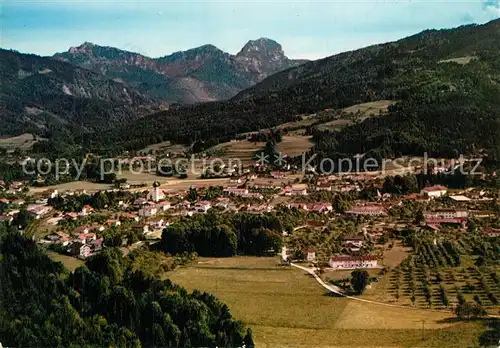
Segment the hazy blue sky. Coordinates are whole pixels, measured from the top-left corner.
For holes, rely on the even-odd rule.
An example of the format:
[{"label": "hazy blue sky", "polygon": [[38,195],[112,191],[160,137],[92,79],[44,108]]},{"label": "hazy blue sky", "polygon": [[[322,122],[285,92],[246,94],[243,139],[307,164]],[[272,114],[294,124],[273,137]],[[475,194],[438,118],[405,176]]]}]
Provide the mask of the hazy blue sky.
[{"label": "hazy blue sky", "polygon": [[314,59],[375,43],[398,39],[428,28],[446,28],[472,23],[483,23],[500,17],[500,0],[439,1],[425,0],[314,1],[297,0],[293,1],[175,1],[167,0],[145,1],[89,0],[85,1],[69,0],[50,1],[0,0],[1,47],[48,55],[88,41],[138,52],[154,57],[210,43],[230,53],[236,53],[248,40],[263,37],[268,37],[280,42],[289,57]]}]

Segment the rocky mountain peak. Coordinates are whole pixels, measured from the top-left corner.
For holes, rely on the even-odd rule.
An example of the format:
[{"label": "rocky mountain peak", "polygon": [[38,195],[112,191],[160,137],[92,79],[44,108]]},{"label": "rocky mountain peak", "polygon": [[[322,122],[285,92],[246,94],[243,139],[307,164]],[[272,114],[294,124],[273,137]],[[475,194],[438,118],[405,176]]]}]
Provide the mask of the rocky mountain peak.
[{"label": "rocky mountain peak", "polygon": [[96,45],[92,44],[94,43],[88,42],[87,41],[77,47],[70,47],[69,52],[70,53],[76,54],[77,53],[88,53],[92,51]]},{"label": "rocky mountain peak", "polygon": [[256,40],[252,40],[248,41],[237,55],[237,57],[245,57],[258,56],[265,57],[263,56],[272,57],[278,57],[282,59],[287,59],[280,44],[273,40],[268,38],[260,38]]}]

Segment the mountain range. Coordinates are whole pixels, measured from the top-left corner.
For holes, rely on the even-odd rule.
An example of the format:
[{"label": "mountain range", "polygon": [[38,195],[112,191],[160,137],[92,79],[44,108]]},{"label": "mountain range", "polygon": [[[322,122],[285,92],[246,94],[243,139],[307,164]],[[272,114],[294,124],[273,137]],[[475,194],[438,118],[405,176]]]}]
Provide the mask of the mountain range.
[{"label": "mountain range", "polygon": [[[187,144],[200,143],[202,148],[233,139],[237,134],[274,126],[299,119],[302,114],[314,114],[325,109],[338,110],[361,103],[383,100],[394,101],[386,115],[367,119],[333,132],[310,128],[307,132],[314,137],[315,150],[330,155],[376,152],[377,156],[420,155],[425,151],[442,156],[454,156],[458,153],[485,153],[500,160],[500,19],[481,25],[469,25],[451,29],[428,30],[397,41],[375,45],[310,62],[292,61],[285,57],[279,45],[267,39],[251,41],[237,54],[232,56],[209,45],[155,59],[112,48],[105,48],[87,43],[51,58],[1,50],[0,57],[1,96],[0,135],[19,133],[26,130],[49,137],[49,142],[58,142],[63,149],[85,150],[100,153],[120,153],[124,150],[137,150],[161,141]],[[181,105],[165,107],[165,101],[178,101]],[[208,102],[190,104],[201,99]]]},{"label": "mountain range", "polygon": [[384,156],[395,156],[404,154],[421,155],[425,152],[443,156],[453,156],[457,153],[489,153],[491,158],[500,158],[500,20],[495,20],[483,25],[470,25],[444,30],[428,30],[394,42],[380,44],[306,63],[269,76],[260,83],[241,92],[230,100],[183,107],[161,112],[138,120],[132,130],[118,129],[105,131],[103,135],[112,142],[115,149],[140,149],[152,143],[167,140],[181,143],[204,142],[206,147],[232,139],[237,134],[274,126],[298,119],[300,114],[312,114],[327,109],[341,109],[357,104],[381,100],[395,101],[386,116],[372,118],[345,128],[339,132],[318,132],[313,128],[309,131],[315,138],[316,148],[331,154],[355,154],[375,150]]},{"label": "mountain range", "polygon": [[100,46],[87,42],[77,47],[72,47],[66,52],[55,54],[53,58],[67,62],[77,66],[97,72],[111,79],[128,84],[141,92],[154,98],[172,103],[178,103],[185,104],[228,99],[243,90],[261,81],[268,76],[279,71],[305,63],[306,61],[289,59],[284,53],[281,45],[270,39],[262,38],[249,41],[235,56],[223,51],[212,45],[206,45],[159,58],[152,58],[136,53],[126,51],[111,47]]},{"label": "mountain range", "polygon": [[102,128],[114,127],[134,121],[143,116],[168,107],[164,104],[121,83],[110,80],[101,74],[77,67],[68,63],[53,59],[0,49],[0,106],[0,135],[14,135],[28,132],[49,136],[55,130],[63,130],[70,135],[73,131],[84,132],[92,132]]}]

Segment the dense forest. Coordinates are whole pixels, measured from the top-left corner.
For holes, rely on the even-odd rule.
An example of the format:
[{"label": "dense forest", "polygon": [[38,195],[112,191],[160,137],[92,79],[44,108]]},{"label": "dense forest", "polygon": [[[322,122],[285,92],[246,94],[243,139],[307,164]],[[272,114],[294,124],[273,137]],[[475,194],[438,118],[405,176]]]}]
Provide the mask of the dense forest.
[{"label": "dense forest", "polygon": [[[377,149],[393,153],[412,153],[426,151],[446,155],[455,150],[461,152],[484,149],[493,153],[497,153],[498,141],[493,137],[499,131],[498,117],[499,79],[500,19],[484,25],[471,25],[449,30],[430,30],[395,42],[373,46],[308,63],[273,75],[227,102],[217,102],[177,108],[146,117],[136,122],[134,127],[120,127],[104,131],[86,144],[95,151],[120,151],[124,149],[140,149],[151,143],[167,140],[179,143],[205,142],[206,147],[229,139],[240,133],[268,127],[296,119],[298,114],[307,114],[326,109],[339,109],[365,102],[380,100],[393,100],[399,102],[394,105],[387,118],[372,118],[348,128],[334,139],[335,144],[326,146],[328,151],[347,152],[363,152],[369,149]],[[385,140],[387,134],[393,134],[394,140]],[[330,134],[316,135],[328,140]],[[367,145],[358,145],[368,138]],[[376,134],[367,135],[372,129]]]},{"label": "dense forest", "polygon": [[161,103],[137,91],[131,87],[108,79],[101,75],[54,59],[0,49],[0,106],[0,135],[17,135],[23,133],[32,133],[46,137],[63,137],[67,139],[74,138],[75,134],[83,135],[97,130],[131,122],[147,114],[160,110]]},{"label": "dense forest", "polygon": [[246,331],[241,322],[234,321],[228,308],[212,295],[195,291],[191,293],[167,280],[163,281],[148,277],[139,271],[132,271],[129,259],[123,257],[118,249],[108,249],[89,259],[85,265],[68,274],[61,263],[52,261],[36,246],[35,242],[27,239],[16,232],[7,231],[6,227],[0,224],[0,333],[1,343],[6,346],[45,347],[98,346],[138,347],[143,346],[173,347],[214,346],[237,347],[245,343],[252,348],[253,344],[250,330]]},{"label": "dense forest", "polygon": [[[500,59],[498,54],[495,58],[483,56],[481,60],[469,62],[467,67],[454,63],[442,63],[437,65],[433,75],[428,77],[434,81],[426,87],[412,92],[403,100],[390,106],[388,114],[378,117],[373,117],[345,128],[338,132],[313,130],[313,138],[316,144],[316,151],[331,157],[334,153],[345,154],[368,153],[373,158],[391,158],[403,155],[423,155],[426,151],[430,157],[440,157],[455,158],[462,154],[488,154],[490,159],[500,160]],[[422,80],[421,71],[414,76],[416,80]]]},{"label": "dense forest", "polygon": [[[395,100],[388,114],[382,117],[370,117],[345,128],[340,132],[327,132],[312,130],[317,147],[315,151],[331,157],[336,154],[344,156],[372,151],[374,156],[389,157],[407,154],[450,156],[459,153],[488,155],[491,160],[499,161],[500,103],[500,19],[482,25],[471,25],[445,30],[428,30],[398,41],[347,52],[292,68],[273,75],[229,101],[204,103],[190,106],[178,106],[136,120],[138,114],[130,115],[130,110],[145,110],[139,106],[148,102],[138,94],[125,104],[129,111],[113,107],[114,99],[106,96],[120,84],[96,82],[103,94],[103,103],[78,111],[79,103],[92,104],[92,100],[74,92],[72,96],[60,91],[62,100],[67,99],[64,103],[57,101],[57,105],[68,105],[71,124],[62,124],[60,118],[52,117],[53,123],[43,125],[44,135],[50,140],[37,143],[35,150],[41,153],[83,153],[117,154],[127,150],[139,150],[151,144],[167,140],[174,143],[195,144],[201,149],[232,139],[239,133],[258,130],[298,119],[299,115],[315,113],[327,109],[340,109],[361,103],[380,100]],[[55,85],[50,73],[31,72],[23,68],[21,57],[12,58],[13,53],[2,51],[3,55],[16,62],[18,68],[9,68],[2,74],[11,79],[16,78],[16,85],[1,90],[8,106],[14,93],[24,95],[31,89],[12,90],[15,86],[38,81],[36,86],[65,89],[59,82]],[[58,69],[65,77],[70,66],[57,61],[50,70]],[[75,69],[76,76],[90,77],[92,73]],[[16,75],[25,70],[29,75],[19,80]],[[35,93],[38,102],[45,98],[43,93]],[[30,106],[22,112],[39,112]],[[37,62],[35,58],[29,56],[24,60]],[[115,112],[122,115],[114,122]],[[95,113],[87,116],[89,110]],[[43,120],[42,113],[37,118]]]},{"label": "dense forest", "polygon": [[233,256],[237,254],[246,255],[264,255],[270,252],[274,254],[280,251],[282,246],[281,232],[283,228],[282,220],[274,214],[259,215],[243,213],[235,214],[220,214],[212,210],[207,214],[199,214],[168,226],[162,234],[162,247],[164,251],[173,254],[188,252],[195,252],[202,256],[217,256],[222,257]]}]

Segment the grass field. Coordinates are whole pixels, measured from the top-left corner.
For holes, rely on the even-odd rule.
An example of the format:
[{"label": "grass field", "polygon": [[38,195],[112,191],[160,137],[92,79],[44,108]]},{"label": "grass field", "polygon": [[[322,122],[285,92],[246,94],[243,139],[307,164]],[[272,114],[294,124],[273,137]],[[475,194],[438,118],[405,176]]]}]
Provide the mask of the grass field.
[{"label": "grass field", "polygon": [[419,310],[394,308],[328,296],[323,288],[313,279],[299,270],[277,266],[278,258],[237,257],[226,259],[201,259],[187,267],[182,267],[166,275],[173,281],[191,290],[197,289],[213,293],[229,306],[233,315],[252,328],[256,345],[260,347],[440,347],[464,347],[477,345],[477,337],[484,329],[480,323],[457,324],[449,320],[451,314]]},{"label": "grass field", "polygon": [[355,114],[357,118],[351,119],[340,119],[324,123],[318,126],[319,129],[326,130],[338,130],[352,123],[356,120],[361,121],[369,117],[375,117],[382,113],[382,114],[387,112],[390,105],[394,103],[394,101],[388,100],[382,100],[378,101],[359,104],[351,106],[342,110],[345,112],[351,114]]},{"label": "grass field", "polygon": [[172,152],[182,153],[186,150],[186,146],[178,144],[173,144],[172,145],[170,141],[167,141],[163,142],[150,145],[147,147],[139,151],[139,152],[149,154],[147,153],[156,152],[161,152],[165,153]]},{"label": "grass field", "polygon": [[21,135],[13,137],[0,138],[0,148],[4,148],[8,150],[20,149],[25,150],[30,149],[36,141],[33,135],[28,133],[26,133]]},{"label": "grass field", "polygon": [[111,185],[95,183],[90,182],[86,181],[75,181],[73,182],[65,183],[57,185],[41,187],[30,187],[29,194],[34,194],[52,190],[56,189],[60,192],[70,191],[75,190],[85,190],[88,192],[96,192],[101,190],[105,190],[111,188]]},{"label": "grass field", "polygon": [[391,100],[381,100],[379,101],[371,102],[354,105],[350,107],[344,109],[343,111],[349,113],[360,113],[360,116],[364,117],[368,117],[371,115],[377,116],[379,113],[383,113],[387,112],[389,106],[395,102]]},{"label": "grass field", "polygon": [[63,263],[63,264],[68,270],[73,271],[80,266],[84,264],[84,261],[81,260],[74,257],[69,256],[56,253],[57,252],[50,251],[46,251],[47,254],[52,260],[57,261]]},{"label": "grass field", "polygon": [[277,151],[288,154],[290,156],[296,156],[300,155],[305,152],[309,151],[314,144],[310,141],[311,137],[307,136],[284,136],[281,142],[277,146]]}]

